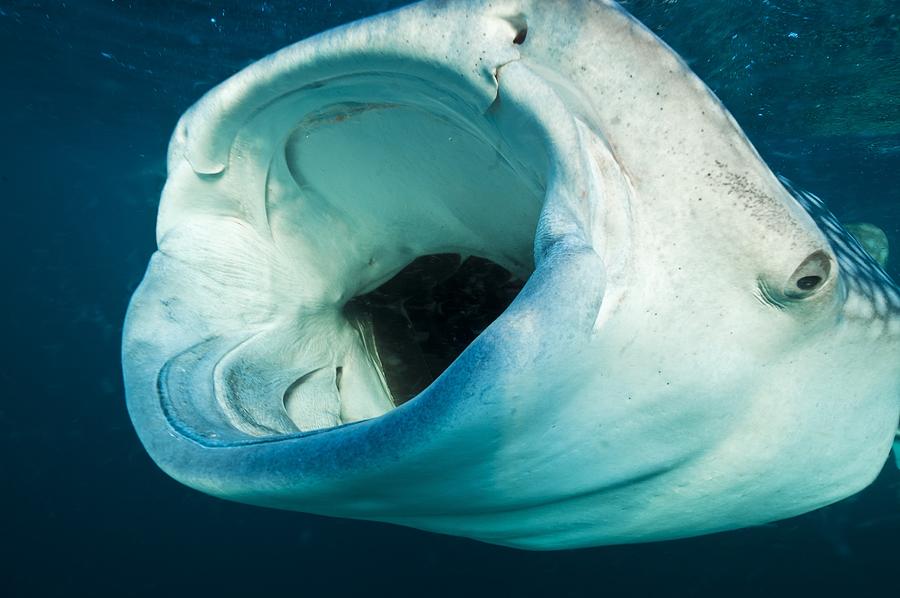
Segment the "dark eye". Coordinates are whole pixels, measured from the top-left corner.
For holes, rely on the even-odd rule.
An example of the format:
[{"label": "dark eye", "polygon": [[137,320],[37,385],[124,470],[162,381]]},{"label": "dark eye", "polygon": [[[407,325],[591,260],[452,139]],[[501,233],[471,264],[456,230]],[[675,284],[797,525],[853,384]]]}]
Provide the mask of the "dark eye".
[{"label": "dark eye", "polygon": [[821,276],[812,275],[810,276],[805,276],[797,280],[796,286],[801,290],[806,291],[814,290],[816,288],[821,284],[823,280]]},{"label": "dark eye", "polygon": [[808,297],[823,286],[830,276],[832,268],[832,261],[828,254],[820,250],[809,255],[797,268],[789,279],[784,289],[784,293],[788,298],[801,299]]}]

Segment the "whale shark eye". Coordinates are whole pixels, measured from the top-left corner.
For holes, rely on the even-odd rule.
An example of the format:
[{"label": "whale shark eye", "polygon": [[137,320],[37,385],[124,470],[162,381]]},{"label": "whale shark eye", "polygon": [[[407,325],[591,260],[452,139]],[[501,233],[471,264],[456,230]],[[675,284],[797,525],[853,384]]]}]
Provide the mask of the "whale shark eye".
[{"label": "whale shark eye", "polygon": [[784,289],[785,296],[792,299],[803,299],[810,296],[823,287],[830,276],[832,265],[832,260],[824,251],[820,250],[808,256],[793,273]]},{"label": "whale shark eye", "polygon": [[810,276],[805,276],[797,280],[796,286],[801,290],[806,291],[814,290],[816,288],[820,285],[823,279],[820,276],[812,275]]}]

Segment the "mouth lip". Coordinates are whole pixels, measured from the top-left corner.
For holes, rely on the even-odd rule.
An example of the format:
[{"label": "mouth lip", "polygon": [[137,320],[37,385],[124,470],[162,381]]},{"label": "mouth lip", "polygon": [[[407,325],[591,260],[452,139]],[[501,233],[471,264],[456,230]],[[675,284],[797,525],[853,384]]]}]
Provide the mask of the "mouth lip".
[{"label": "mouth lip", "polygon": [[[308,430],[285,431],[268,428],[263,431],[259,423],[250,419],[243,419],[239,409],[230,408],[216,391],[215,374],[228,356],[230,346],[241,346],[259,333],[238,339],[224,336],[207,337],[170,357],[159,368],[155,378],[156,401],[161,416],[170,430],[169,436],[176,435],[201,449],[240,449],[270,445],[291,444],[329,435],[336,438],[349,432],[362,432],[363,428],[377,426],[400,411],[408,412],[429,401],[429,397],[452,396],[454,393],[443,388],[446,378],[462,379],[473,375],[472,362],[481,363],[485,358],[472,359],[469,353],[477,353],[483,338],[494,324],[503,319],[510,305],[467,345],[441,372],[438,377],[411,398],[376,416]],[[129,341],[127,333],[123,342],[123,367],[127,374],[131,369],[127,356]],[[139,416],[136,408],[133,414],[139,432],[148,427],[137,425]],[[438,401],[458,408],[459,401]],[[478,369],[476,377],[490,374]],[[433,413],[427,418],[433,422],[437,421]],[[134,407],[137,401],[129,400],[129,407]],[[130,328],[126,321],[126,331]]]},{"label": "mouth lip", "polygon": [[[184,484],[207,494],[263,506],[297,509],[299,503],[284,504],[279,492],[270,492],[267,488],[292,488],[293,498],[303,497],[302,511],[371,519],[365,506],[331,504],[335,494],[351,495],[369,486],[386,464],[402,469],[411,460],[419,460],[436,450],[435,439],[448,439],[485,424],[480,415],[491,411],[472,387],[491,385],[492,372],[476,367],[494,356],[498,340],[482,332],[432,384],[408,402],[377,417],[314,430],[255,436],[223,423],[206,433],[178,404],[179,387],[171,387],[169,376],[177,375],[192,351],[210,356],[209,345],[218,339],[210,337],[185,349],[156,368],[143,368],[128,359],[128,350],[134,348],[127,320],[123,342],[123,366],[129,411],[139,437],[155,463],[169,475]],[[215,401],[211,393],[196,392],[184,399],[188,401],[201,396]],[[218,412],[218,403],[207,406]],[[472,453],[460,461],[474,458]]]},{"label": "mouth lip", "polygon": [[213,341],[215,339],[207,339],[192,346],[171,358],[160,369],[157,376],[156,390],[162,415],[170,427],[182,437],[203,448],[228,448],[258,445],[301,439],[337,430],[369,421],[365,420],[343,423],[338,426],[293,432],[281,432],[273,431],[271,434],[256,436],[241,432],[232,426],[231,431],[241,433],[243,437],[228,440],[220,438],[217,432],[203,433],[185,418],[178,415],[178,410],[172,397],[166,381],[173,368],[177,366],[179,359]]},{"label": "mouth lip", "polygon": [[[193,444],[204,449],[220,449],[248,447],[300,441],[329,434],[336,435],[376,423],[401,410],[410,410],[424,401],[427,395],[443,392],[433,388],[446,376],[456,376],[457,363],[467,357],[467,353],[485,335],[486,329],[466,346],[458,356],[425,388],[408,400],[377,416],[327,427],[293,431],[270,430],[259,434],[252,434],[233,422],[241,415],[224,408],[213,387],[212,372],[216,370],[223,357],[216,358],[209,368],[200,368],[200,372],[208,374],[209,380],[203,380],[211,386],[206,393],[179,391],[189,402],[185,409],[180,407],[169,387],[182,385],[176,379],[172,385],[171,378],[177,376],[177,372],[191,370],[182,363],[197,354],[205,356],[219,355],[213,347],[222,337],[207,338],[179,352],[165,361],[156,374],[155,389],[160,413],[172,431]],[[191,421],[197,419],[195,411],[200,407],[208,417],[210,413],[221,418],[218,425],[205,432]],[[124,355],[127,343],[123,342],[123,366],[128,372],[127,361]],[[248,426],[259,425],[249,420],[242,422]],[[210,420],[205,416],[203,422],[209,428]],[[235,342],[229,338],[224,344],[230,346]],[[206,399],[206,405],[197,402],[197,398]],[[501,313],[494,322],[503,318]]]},{"label": "mouth lip", "polygon": [[[143,351],[141,335],[140,295],[136,295],[127,319],[123,341],[123,363],[129,410],[137,431],[151,458],[171,477],[202,492],[247,503],[351,517],[387,519],[400,517],[405,509],[419,510],[407,504],[397,507],[395,490],[384,490],[385,497],[369,498],[369,491],[392,470],[399,476],[433,461],[438,453],[451,461],[444,466],[461,469],[476,468],[498,448],[491,439],[510,421],[505,405],[495,396],[539,354],[521,353],[509,335],[521,335],[523,319],[569,317],[542,311],[548,293],[555,297],[559,264],[569,264],[564,241],[553,247],[564,257],[548,258],[535,271],[511,306],[463,351],[435,381],[412,400],[376,418],[311,431],[253,436],[232,427],[206,427],[190,418],[196,413],[203,417],[220,406],[196,381],[211,387],[210,370],[218,360],[213,345],[219,341],[223,347],[232,339],[211,336],[167,359],[165,348],[180,341],[163,333],[153,338],[163,346],[145,361],[129,360],[129,351]],[[191,360],[199,357],[207,361],[183,378]],[[603,295],[586,292],[584,299],[594,305]],[[579,317],[591,314],[596,307],[578,310]],[[196,405],[197,398],[208,398],[207,405]],[[590,334],[590,327],[585,325],[579,334]]]},{"label": "mouth lip", "polygon": [[[240,128],[258,109],[272,104],[287,93],[295,93],[317,89],[333,78],[359,72],[358,62],[366,62],[368,71],[388,75],[414,75],[420,69],[434,70],[436,66],[448,70],[446,80],[458,82],[462,73],[468,99],[485,111],[496,101],[499,86],[495,75],[500,66],[520,59],[519,47],[511,42],[517,33],[509,19],[491,15],[466,25],[483,29],[478,50],[473,43],[450,61],[441,44],[432,44],[431,39],[445,39],[456,34],[453,14],[435,18],[428,6],[416,6],[380,14],[363,21],[348,24],[291,45],[262,60],[267,71],[264,78],[254,69],[242,70],[212,90],[191,108],[179,122],[169,148],[169,158],[183,155],[197,174],[218,175],[228,168],[232,146]],[[412,41],[399,53],[395,38],[403,36],[404,28]],[[495,27],[502,20],[509,30],[509,38],[498,36]],[[422,31],[422,22],[428,23],[429,33]],[[276,77],[278,85],[270,85]]]}]

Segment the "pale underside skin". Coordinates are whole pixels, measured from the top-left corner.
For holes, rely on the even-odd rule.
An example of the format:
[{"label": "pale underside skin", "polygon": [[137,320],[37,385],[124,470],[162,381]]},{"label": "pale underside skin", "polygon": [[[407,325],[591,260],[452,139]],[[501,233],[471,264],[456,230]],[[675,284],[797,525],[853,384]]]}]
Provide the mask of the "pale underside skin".
[{"label": "pale underside skin", "polygon": [[[386,521],[523,548],[550,549],[677,538],[753,525],[809,511],[857,492],[872,481],[888,457],[900,411],[900,291],[811,195],[791,194],[767,168],[726,110],[672,51],[613,3],[584,0],[461,0],[418,4],[314,37],[256,63],[210,92],[180,120],[169,150],[169,175],[158,214],[158,250],[129,308],[122,349],[129,410],[148,453],[172,477],[204,492],[242,502],[323,514]],[[483,256],[530,280],[514,302],[435,382],[410,402],[394,408],[369,331],[343,317],[345,302],[377,287],[418,256],[444,252]]]}]

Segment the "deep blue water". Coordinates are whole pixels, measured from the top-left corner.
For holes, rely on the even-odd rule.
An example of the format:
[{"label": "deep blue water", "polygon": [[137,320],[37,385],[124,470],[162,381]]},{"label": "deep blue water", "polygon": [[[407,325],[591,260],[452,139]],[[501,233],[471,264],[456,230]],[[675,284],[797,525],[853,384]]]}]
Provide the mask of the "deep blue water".
[{"label": "deep blue water", "polygon": [[[809,515],[767,526],[683,541],[552,553],[520,552],[396,527],[260,509],[216,500],[176,484],[152,465],[133,432],[125,410],[119,363],[119,339],[125,307],[153,250],[156,203],[165,177],[164,158],[168,138],[179,115],[207,89],[250,62],[291,42],[341,23],[404,3],[390,0],[278,0],[246,2],[81,0],[67,2],[0,0],[0,198],[2,202],[3,358],[0,362],[0,431],[3,514],[0,525],[0,592],[4,595],[351,595],[358,594],[531,596],[784,594],[863,595],[894,591],[900,561],[900,473],[890,464],[876,483],[858,496]],[[886,231],[895,249],[887,270],[900,279],[900,1],[748,0],[738,3],[691,0],[633,0],[625,5],[680,52],[729,107],[772,168],[824,198],[842,221],[872,221]]]}]

